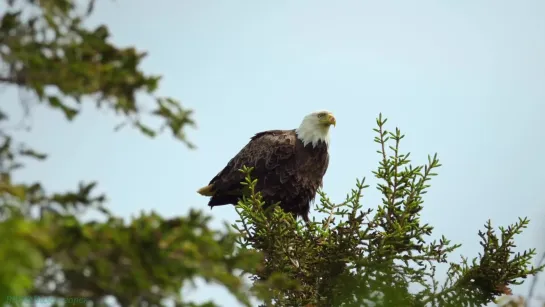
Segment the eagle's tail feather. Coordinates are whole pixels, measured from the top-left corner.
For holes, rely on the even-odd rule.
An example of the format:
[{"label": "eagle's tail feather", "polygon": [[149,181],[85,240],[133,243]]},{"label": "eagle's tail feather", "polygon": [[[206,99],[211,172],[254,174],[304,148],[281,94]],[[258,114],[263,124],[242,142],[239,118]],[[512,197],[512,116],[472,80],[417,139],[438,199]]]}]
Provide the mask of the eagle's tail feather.
[{"label": "eagle's tail feather", "polygon": [[197,193],[204,196],[209,196],[209,197],[214,195],[215,193],[215,191],[213,189],[213,185],[211,184],[197,190]]}]

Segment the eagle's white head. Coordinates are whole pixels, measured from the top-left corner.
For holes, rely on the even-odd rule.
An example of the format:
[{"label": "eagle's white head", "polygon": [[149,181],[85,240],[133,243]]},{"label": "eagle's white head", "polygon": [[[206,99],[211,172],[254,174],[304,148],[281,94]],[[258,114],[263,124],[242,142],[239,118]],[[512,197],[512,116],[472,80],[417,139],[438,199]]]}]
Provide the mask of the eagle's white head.
[{"label": "eagle's white head", "polygon": [[311,144],[315,147],[319,141],[322,141],[329,145],[330,139],[329,133],[329,129],[331,125],[336,126],[336,120],[332,113],[326,110],[320,110],[322,111],[317,111],[305,116],[299,127],[295,130],[298,137],[303,143],[304,145]]}]

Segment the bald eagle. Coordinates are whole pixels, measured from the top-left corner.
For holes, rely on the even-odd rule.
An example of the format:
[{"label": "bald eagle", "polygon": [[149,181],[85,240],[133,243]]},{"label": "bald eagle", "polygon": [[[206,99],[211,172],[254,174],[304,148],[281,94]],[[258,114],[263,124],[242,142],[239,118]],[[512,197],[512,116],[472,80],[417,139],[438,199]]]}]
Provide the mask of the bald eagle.
[{"label": "bald eagle", "polygon": [[245,166],[254,168],[251,174],[252,178],[257,179],[256,190],[262,193],[265,208],[280,201],[280,207],[286,212],[291,213],[307,222],[311,203],[314,199],[318,188],[322,187],[323,179],[329,164],[329,128],[336,125],[336,119],[330,111],[316,111],[304,117],[299,127],[292,130],[272,130],[256,133],[246,146],[236,155],[228,163],[207,185],[197,191],[201,195],[211,197],[207,206],[211,207],[237,203],[242,196],[242,187],[241,183],[244,179],[244,174],[238,170]]}]

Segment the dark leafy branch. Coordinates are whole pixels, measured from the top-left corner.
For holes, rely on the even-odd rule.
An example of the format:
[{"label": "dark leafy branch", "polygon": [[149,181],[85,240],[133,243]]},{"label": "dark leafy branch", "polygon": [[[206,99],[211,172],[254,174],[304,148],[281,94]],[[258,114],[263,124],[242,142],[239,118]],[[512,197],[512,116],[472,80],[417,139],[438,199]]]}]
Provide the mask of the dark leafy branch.
[{"label": "dark leafy branch", "polygon": [[[254,270],[261,257],[258,252],[238,249],[235,241],[238,236],[229,229],[213,230],[208,227],[209,218],[194,210],[184,217],[165,219],[154,213],[144,213],[128,222],[114,215],[107,209],[106,196],[97,192],[97,182],[82,182],[74,189],[64,192],[48,192],[43,182],[16,182],[14,173],[27,166],[28,159],[44,161],[48,156],[17,140],[8,121],[12,115],[0,106],[0,235],[7,244],[0,245],[0,299],[3,306],[15,303],[5,300],[9,297],[37,296],[58,298],[60,302],[68,298],[83,299],[94,306],[106,306],[105,298],[113,298],[123,306],[163,306],[166,298],[178,306],[215,306],[211,301],[200,305],[185,301],[179,290],[197,278],[223,285],[244,305],[250,306],[250,297],[247,286],[237,272]],[[186,129],[194,125],[191,110],[183,107],[174,98],[156,96],[161,77],[146,74],[140,67],[146,53],[131,47],[119,47],[111,42],[108,27],[103,24],[91,29],[85,25],[86,18],[93,12],[94,0],[83,6],[69,0],[34,1],[28,0],[7,0],[7,10],[0,13],[0,84],[30,94],[31,100],[11,101],[25,108],[25,117],[31,113],[35,102],[61,112],[69,122],[80,114],[84,104],[107,109],[118,115],[122,125],[130,124],[151,138],[166,129],[189,148],[194,146],[186,138]],[[98,220],[83,223],[81,215],[93,211]]]},{"label": "dark leafy branch", "polygon": [[[139,67],[146,54],[132,47],[120,48],[109,42],[110,33],[106,26],[100,25],[93,29],[88,29],[83,25],[90,10],[83,14],[77,12],[79,8],[73,1],[59,0],[40,2],[19,0],[7,2],[9,10],[0,18],[0,83],[17,86],[34,94],[39,102],[46,103],[54,109],[61,111],[70,121],[80,112],[82,103],[94,101],[98,107],[106,107],[125,118],[124,123],[130,123],[149,136],[154,136],[159,132],[167,128],[178,139],[193,147],[186,137],[184,130],[187,126],[193,126],[194,122],[191,117],[192,112],[181,107],[178,101],[171,98],[154,96],[161,77],[146,75]],[[157,128],[153,128],[144,121],[143,112],[164,122]],[[148,95],[146,104],[137,100]],[[151,108],[150,101],[154,101],[155,106]],[[17,3],[24,8],[18,9]]]}]

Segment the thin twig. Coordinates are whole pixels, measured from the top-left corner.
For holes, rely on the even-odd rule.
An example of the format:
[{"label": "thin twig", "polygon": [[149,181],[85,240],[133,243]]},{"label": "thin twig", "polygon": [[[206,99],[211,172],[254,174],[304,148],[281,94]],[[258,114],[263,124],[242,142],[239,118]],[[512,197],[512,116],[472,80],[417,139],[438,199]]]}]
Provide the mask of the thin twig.
[{"label": "thin twig", "polygon": [[[532,298],[534,294],[535,287],[537,283],[538,277],[538,275],[535,275],[531,283],[527,299],[527,302],[529,302]],[[537,265],[537,267],[538,267],[542,266],[545,262],[545,252],[544,252],[541,257]]]}]

